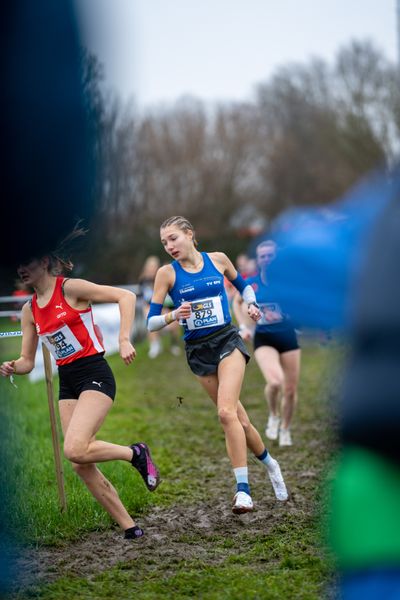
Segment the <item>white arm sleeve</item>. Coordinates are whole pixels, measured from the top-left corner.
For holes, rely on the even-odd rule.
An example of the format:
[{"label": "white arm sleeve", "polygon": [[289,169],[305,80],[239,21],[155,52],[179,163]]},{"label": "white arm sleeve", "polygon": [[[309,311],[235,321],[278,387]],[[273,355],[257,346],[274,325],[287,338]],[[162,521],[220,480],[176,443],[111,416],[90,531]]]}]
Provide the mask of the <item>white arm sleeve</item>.
[{"label": "white arm sleeve", "polygon": [[[155,331],[162,329],[164,327],[168,324],[170,324],[166,322],[166,315],[154,315],[148,319],[147,325],[147,329],[152,332]],[[173,320],[175,320],[175,311],[172,311],[173,316]]]},{"label": "white arm sleeve", "polygon": [[245,285],[247,286],[243,289],[242,296],[243,300],[248,304],[252,303],[256,303],[256,298],[255,293],[251,285]]}]

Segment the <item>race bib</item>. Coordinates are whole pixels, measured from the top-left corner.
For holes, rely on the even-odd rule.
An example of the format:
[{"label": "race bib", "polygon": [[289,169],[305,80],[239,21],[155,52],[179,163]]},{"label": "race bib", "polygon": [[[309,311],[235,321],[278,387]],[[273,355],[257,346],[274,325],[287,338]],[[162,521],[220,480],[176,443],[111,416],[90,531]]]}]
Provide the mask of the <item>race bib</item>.
[{"label": "race bib", "polygon": [[47,334],[41,335],[41,339],[55,359],[56,360],[64,359],[82,350],[82,346],[81,345],[67,324],[62,327],[52,334]]},{"label": "race bib", "polygon": [[191,304],[191,308],[192,312],[190,318],[186,319],[186,324],[189,330],[196,330],[207,327],[212,327],[225,324],[225,320],[222,307],[221,298],[218,296],[192,301]]},{"label": "race bib", "polygon": [[266,303],[266,304],[260,304],[261,318],[257,323],[257,325],[272,325],[283,321],[284,317],[282,313],[281,309],[278,303]]}]

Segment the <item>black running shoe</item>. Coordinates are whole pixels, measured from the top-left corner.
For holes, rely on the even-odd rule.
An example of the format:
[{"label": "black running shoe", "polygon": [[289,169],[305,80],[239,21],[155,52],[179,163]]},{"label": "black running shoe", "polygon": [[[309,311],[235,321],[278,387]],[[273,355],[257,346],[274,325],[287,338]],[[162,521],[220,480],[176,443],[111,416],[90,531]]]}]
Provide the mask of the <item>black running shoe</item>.
[{"label": "black running shoe", "polygon": [[135,539],[143,536],[144,532],[141,528],[137,526],[134,526],[124,531],[124,538],[127,539]]},{"label": "black running shoe", "polygon": [[145,443],[135,443],[130,446],[133,452],[131,463],[138,471],[142,477],[149,491],[154,491],[158,486],[160,482],[160,477],[158,469],[154,462],[152,460],[149,448]]}]

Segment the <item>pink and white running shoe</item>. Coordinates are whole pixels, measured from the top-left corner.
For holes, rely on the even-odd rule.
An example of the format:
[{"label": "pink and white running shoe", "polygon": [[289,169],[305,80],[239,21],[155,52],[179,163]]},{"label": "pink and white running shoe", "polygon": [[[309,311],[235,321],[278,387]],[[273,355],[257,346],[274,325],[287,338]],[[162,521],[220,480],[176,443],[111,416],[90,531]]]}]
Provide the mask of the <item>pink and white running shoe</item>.
[{"label": "pink and white running shoe", "polygon": [[137,469],[143,479],[148,490],[152,492],[156,489],[161,481],[158,468],[152,460],[149,448],[145,443],[141,442],[129,445],[133,452],[133,456],[131,462],[132,466]]}]

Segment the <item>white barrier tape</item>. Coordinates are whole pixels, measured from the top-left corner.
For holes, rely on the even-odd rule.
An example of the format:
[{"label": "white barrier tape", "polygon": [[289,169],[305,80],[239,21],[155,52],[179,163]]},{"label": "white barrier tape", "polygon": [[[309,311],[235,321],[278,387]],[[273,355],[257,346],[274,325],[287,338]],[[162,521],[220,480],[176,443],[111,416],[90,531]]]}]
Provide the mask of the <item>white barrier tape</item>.
[{"label": "white barrier tape", "polygon": [[22,336],[22,331],[10,331],[8,332],[0,332],[0,338],[7,337],[18,337]]},{"label": "white barrier tape", "polygon": [[19,296],[1,296],[0,299],[0,303],[22,303],[27,301],[31,299],[32,295],[30,293],[29,295]]}]

